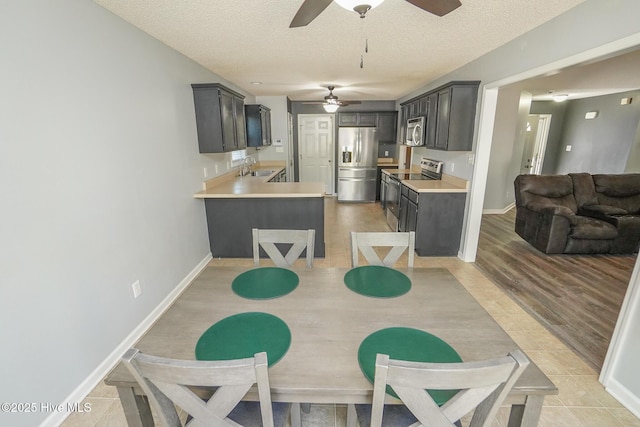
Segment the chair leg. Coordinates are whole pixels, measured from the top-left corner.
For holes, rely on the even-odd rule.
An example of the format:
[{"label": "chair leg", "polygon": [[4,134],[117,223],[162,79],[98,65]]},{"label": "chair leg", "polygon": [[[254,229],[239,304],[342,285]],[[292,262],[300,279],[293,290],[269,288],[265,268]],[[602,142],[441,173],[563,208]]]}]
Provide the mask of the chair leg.
[{"label": "chair leg", "polygon": [[353,404],[348,404],[347,407],[347,414],[346,427],[356,427],[357,413],[356,415],[355,405]]},{"label": "chair leg", "polygon": [[291,427],[301,427],[301,404],[296,402],[297,403],[292,403],[291,408]]}]

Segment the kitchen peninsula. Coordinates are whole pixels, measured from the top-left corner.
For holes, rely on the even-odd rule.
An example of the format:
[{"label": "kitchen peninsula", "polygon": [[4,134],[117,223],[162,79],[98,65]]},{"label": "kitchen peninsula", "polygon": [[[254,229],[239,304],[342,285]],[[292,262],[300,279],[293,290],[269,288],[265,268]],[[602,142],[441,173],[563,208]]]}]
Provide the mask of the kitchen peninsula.
[{"label": "kitchen peninsula", "polygon": [[204,182],[204,190],[197,193],[193,197],[204,200],[212,257],[252,258],[253,254],[252,249],[252,228],[289,229],[315,229],[315,236],[314,256],[321,257],[325,256],[324,239],[324,183],[273,182],[284,168],[283,166],[258,165],[254,170],[258,175],[237,176],[238,170]]}]

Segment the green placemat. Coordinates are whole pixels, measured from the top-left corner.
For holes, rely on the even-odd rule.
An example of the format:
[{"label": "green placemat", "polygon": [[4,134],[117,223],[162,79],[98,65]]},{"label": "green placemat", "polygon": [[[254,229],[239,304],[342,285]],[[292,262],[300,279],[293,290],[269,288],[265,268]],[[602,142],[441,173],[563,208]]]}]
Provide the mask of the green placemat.
[{"label": "green placemat", "polygon": [[[448,363],[462,362],[461,358],[451,346],[441,339],[431,334],[417,329],[402,327],[393,327],[376,331],[363,340],[358,350],[358,361],[361,369],[367,379],[373,383],[377,353],[387,354],[393,359],[421,362]],[[442,405],[458,392],[455,390],[427,390],[431,396],[438,405]],[[387,393],[397,398],[397,396],[388,385]]]},{"label": "green placemat", "polygon": [[267,353],[269,366],[278,362],[288,350],[291,342],[291,333],[286,323],[279,318],[270,314],[258,312],[248,312],[234,315],[223,319],[211,326],[199,339],[195,348],[195,356],[197,360],[227,360],[252,357],[257,353],[265,351]]},{"label": "green placemat", "polygon": [[411,281],[406,275],[399,271],[388,267],[380,266],[360,266],[352,269],[345,274],[344,281],[348,288],[359,294],[372,297],[385,298],[396,297],[407,293],[411,287]]},{"label": "green placemat", "polygon": [[293,291],[298,285],[299,279],[296,273],[287,269],[276,267],[263,267],[250,270],[239,275],[232,281],[232,290],[239,296],[249,299],[268,299],[280,297]]}]

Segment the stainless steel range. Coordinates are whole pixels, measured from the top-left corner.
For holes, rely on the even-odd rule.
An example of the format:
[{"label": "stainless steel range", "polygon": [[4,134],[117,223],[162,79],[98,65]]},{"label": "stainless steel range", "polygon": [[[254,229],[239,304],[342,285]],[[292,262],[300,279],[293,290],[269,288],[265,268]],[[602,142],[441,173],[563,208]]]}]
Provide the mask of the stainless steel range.
[{"label": "stainless steel range", "polygon": [[388,181],[386,183],[386,195],[384,203],[386,207],[386,219],[389,226],[393,231],[397,231],[400,205],[401,185],[401,180],[440,180],[442,176],[443,162],[436,160],[423,157],[420,163],[421,169],[420,173],[390,173]]}]

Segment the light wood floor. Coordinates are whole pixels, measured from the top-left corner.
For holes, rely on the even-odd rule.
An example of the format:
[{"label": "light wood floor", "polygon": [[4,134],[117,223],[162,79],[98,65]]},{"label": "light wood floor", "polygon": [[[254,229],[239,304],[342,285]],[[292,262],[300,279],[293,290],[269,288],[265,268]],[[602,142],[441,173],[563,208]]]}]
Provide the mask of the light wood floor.
[{"label": "light wood floor", "polygon": [[[585,362],[544,327],[532,316],[491,280],[473,263],[465,263],[454,257],[442,258],[415,257],[414,266],[419,267],[446,267],[528,355],[559,388],[559,395],[545,398],[539,427],[603,427],[640,426],[640,421],[607,393],[598,381],[598,372]],[[349,231],[384,231],[388,230],[379,204],[347,204],[337,203],[335,198],[325,198],[325,232],[326,258],[314,260],[314,269],[327,266],[350,267]],[[74,413],[63,423],[64,427],[88,426],[103,427],[126,427],[126,422],[115,389],[100,383],[82,403],[91,403],[92,411],[87,413]],[[312,405],[311,414],[303,414],[303,426],[341,427],[345,425],[346,411],[343,405]],[[215,259],[209,266],[230,265],[252,266],[252,261],[245,259]],[[507,427],[507,412],[505,407],[500,412],[492,427]],[[468,425],[467,419],[463,419],[463,425]]]},{"label": "light wood floor", "polygon": [[518,236],[514,231],[515,208],[503,215],[483,215],[476,265],[497,285],[538,321],[578,354],[598,372],[602,366],[636,259],[636,255],[547,255],[537,250]]}]

